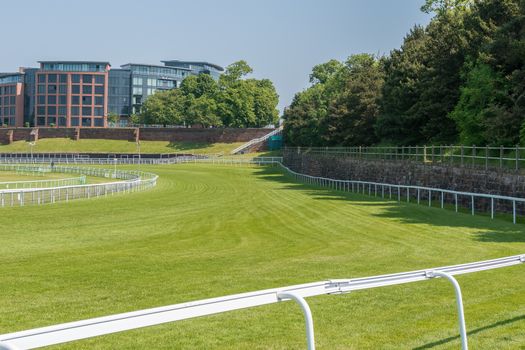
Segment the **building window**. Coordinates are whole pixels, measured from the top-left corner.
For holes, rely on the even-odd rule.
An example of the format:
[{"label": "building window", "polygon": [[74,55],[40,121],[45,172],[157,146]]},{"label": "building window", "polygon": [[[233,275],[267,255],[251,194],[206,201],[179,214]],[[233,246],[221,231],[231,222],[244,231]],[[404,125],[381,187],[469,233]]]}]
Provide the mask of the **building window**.
[{"label": "building window", "polygon": [[72,85],[72,94],[80,94],[80,85]]},{"label": "building window", "polygon": [[37,99],[37,103],[43,105],[45,104],[45,95],[38,95]]},{"label": "building window", "polygon": [[66,116],[67,109],[66,106],[59,106],[58,109],[58,116],[62,116],[60,117]]},{"label": "building window", "polygon": [[82,90],[84,95],[85,94],[92,94],[92,86],[90,85],[83,85]]},{"label": "building window", "polygon": [[78,107],[71,107],[71,114],[74,116],[79,116],[80,114],[80,108]]},{"label": "building window", "polygon": [[72,77],[72,83],[78,83],[76,84],[80,83],[80,75],[78,74],[73,74]]},{"label": "building window", "polygon": [[83,83],[87,84],[91,84],[92,82],[92,75],[90,74],[87,74],[83,75]]},{"label": "building window", "polygon": [[42,74],[38,75],[38,82],[41,83],[45,83],[46,81],[46,75]]},{"label": "building window", "polygon": [[58,125],[61,126],[66,126],[66,118],[64,117],[59,117],[58,120]]},{"label": "building window", "polygon": [[65,74],[60,74],[60,83],[67,83],[67,75]]},{"label": "building window", "polygon": [[55,95],[48,95],[47,99],[47,103],[53,105],[57,103],[57,100]]},{"label": "building window", "polygon": [[48,90],[48,93],[52,94],[56,94],[57,92],[57,85],[48,85],[47,92]]},{"label": "building window", "polygon": [[91,116],[92,114],[91,107],[82,107],[82,115],[85,116]]},{"label": "building window", "polygon": [[45,111],[45,106],[38,106],[37,109],[37,115],[42,116],[44,116],[46,114]]},{"label": "building window", "polygon": [[94,110],[94,115],[97,116],[104,116],[104,108],[102,107],[95,107]]},{"label": "building window", "polygon": [[38,93],[41,94],[45,94],[46,92],[46,86],[44,85],[38,85]]},{"label": "building window", "polygon": [[71,126],[79,126],[79,118],[71,118]]},{"label": "building window", "polygon": [[60,95],[59,98],[59,104],[62,105],[66,105],[67,103],[67,95]]},{"label": "building window", "polygon": [[56,83],[57,81],[57,75],[55,74],[48,74],[48,83]]},{"label": "building window", "polygon": [[94,126],[97,127],[103,127],[104,125],[104,119],[102,118],[95,118],[94,121]]},{"label": "building window", "polygon": [[96,75],[95,78],[95,83],[98,84],[104,84],[105,82],[105,76],[101,75]]},{"label": "building window", "polygon": [[133,85],[142,85],[143,83],[143,79],[138,77],[134,77],[133,80]]},{"label": "building window", "polygon": [[96,96],[95,99],[95,105],[104,105],[104,97],[102,96]]},{"label": "building window", "polygon": [[104,86],[95,86],[95,94],[104,94]]},{"label": "building window", "polygon": [[79,105],[80,103],[80,96],[72,96],[71,99],[72,102],[70,102],[74,105]]},{"label": "building window", "polygon": [[47,115],[50,116],[55,116],[57,111],[56,106],[48,106],[47,109]]},{"label": "building window", "polygon": [[62,85],[59,86],[59,93],[62,94],[66,94],[67,92],[67,85],[62,84]]},{"label": "building window", "polygon": [[85,105],[91,105],[92,103],[92,97],[90,96],[83,96],[82,99],[82,104]]},{"label": "building window", "polygon": [[82,118],[82,126],[85,127],[91,127],[92,125],[91,118]]},{"label": "building window", "polygon": [[54,124],[55,126],[56,124],[56,117],[48,117],[47,120],[48,125]]},{"label": "building window", "polygon": [[46,124],[45,121],[46,118],[44,117],[37,117],[37,125],[40,126],[44,126]]}]

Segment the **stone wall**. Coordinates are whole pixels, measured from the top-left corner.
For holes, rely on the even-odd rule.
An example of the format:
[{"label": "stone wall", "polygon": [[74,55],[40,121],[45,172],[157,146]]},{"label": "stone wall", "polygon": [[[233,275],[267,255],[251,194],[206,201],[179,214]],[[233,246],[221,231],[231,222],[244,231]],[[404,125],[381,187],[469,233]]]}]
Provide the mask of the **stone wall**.
[{"label": "stone wall", "polygon": [[[484,194],[492,194],[525,198],[525,177],[522,173],[506,170],[490,170],[442,165],[426,165],[422,163],[403,161],[380,161],[351,159],[343,156],[298,154],[296,150],[284,150],[284,164],[295,171],[310,175],[345,180],[354,180],[401,185],[411,185]],[[475,204],[476,210],[487,210],[491,204],[489,199],[476,199]],[[496,210],[510,212],[513,204],[507,201],[496,201]],[[470,197],[463,196],[460,200],[460,205],[469,209],[471,204]],[[450,203],[454,200],[453,195],[446,195],[445,202]],[[519,213],[525,213],[525,206],[518,204]],[[422,191],[420,195],[422,200],[428,199],[428,194]]]},{"label": "stone wall", "polygon": [[88,139],[105,139],[135,141],[138,139],[146,141],[165,141],[169,142],[186,141],[206,143],[223,143],[246,142],[256,138],[262,137],[274,129],[248,128],[215,128],[211,129],[193,128],[89,128],[0,128],[0,144],[8,144],[12,141],[30,140],[30,134],[32,130],[38,130],[38,139],[53,138]]}]

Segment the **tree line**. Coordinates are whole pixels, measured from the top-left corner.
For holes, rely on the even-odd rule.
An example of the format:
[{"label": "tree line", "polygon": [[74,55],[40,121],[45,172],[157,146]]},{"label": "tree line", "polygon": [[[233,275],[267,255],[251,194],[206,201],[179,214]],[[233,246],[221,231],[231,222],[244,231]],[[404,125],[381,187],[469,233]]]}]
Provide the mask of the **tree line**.
[{"label": "tree line", "polygon": [[344,62],[332,60],[314,67],[310,76],[311,87],[296,94],[291,104],[284,112],[286,142],[291,145],[316,146],[391,144],[402,145],[463,143],[481,145],[506,145],[525,144],[525,0],[427,0],[421,11],[435,14],[427,26],[414,26],[406,36],[400,48],[383,57],[367,54],[352,55]]},{"label": "tree line", "polygon": [[246,75],[252,72],[252,68],[244,61],[238,61],[228,66],[217,82],[208,73],[186,77],[181,83],[179,88],[165,91],[158,91],[153,95],[148,97],[142,106],[140,116],[140,123],[149,124],[198,126],[207,127],[261,127],[276,123],[279,117],[277,108],[278,96],[272,82],[267,79],[245,79]]}]

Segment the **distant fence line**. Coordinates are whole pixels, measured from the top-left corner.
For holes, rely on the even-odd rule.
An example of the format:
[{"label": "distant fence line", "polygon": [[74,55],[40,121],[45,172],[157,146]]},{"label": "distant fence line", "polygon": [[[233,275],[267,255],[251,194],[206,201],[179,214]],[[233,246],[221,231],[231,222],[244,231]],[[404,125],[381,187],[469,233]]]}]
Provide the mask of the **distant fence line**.
[{"label": "distant fence line", "polygon": [[[28,188],[8,189],[0,189],[0,207],[8,207],[32,205],[39,205],[63,201],[67,202],[74,199],[98,197],[103,196],[113,195],[120,192],[133,192],[147,189],[155,186],[158,176],[154,174],[135,170],[125,170],[62,166],[54,166],[49,168],[51,172],[61,173],[78,174],[84,176],[92,176],[122,180],[98,184],[60,184],[55,187]],[[7,171],[16,171],[21,168],[28,170],[28,165],[5,164],[0,166],[0,170]],[[40,166],[35,166],[35,172],[42,167]]]},{"label": "distant fence line", "polygon": [[[442,208],[449,206],[458,213],[462,208],[467,209],[471,215],[486,213],[493,219],[498,212],[512,215],[512,222],[516,224],[520,213],[525,212],[525,198],[450,190],[446,189],[418,186],[383,183],[369,181],[343,180],[308,175],[297,172],[283,164],[283,157],[255,157],[251,158],[241,157],[207,157],[188,156],[168,159],[138,159],[136,164],[176,164],[185,163],[223,165],[278,165],[297,180],[310,185],[328,188],[341,191],[357,193],[394,200],[420,204],[425,203],[429,206],[436,206]],[[92,158],[88,159],[78,159],[76,164],[129,164],[126,159],[117,159],[117,163],[112,160]],[[64,162],[71,164],[72,159],[64,159]],[[19,163],[24,163],[24,158],[18,158]],[[70,169],[91,169],[89,168],[78,167]],[[55,159],[58,164],[61,159]]]},{"label": "distant fence line", "polygon": [[379,146],[367,147],[363,146],[355,147],[286,147],[285,150],[300,153],[316,154],[321,155],[343,156],[348,157],[353,159],[395,161],[413,161],[428,164],[433,164],[452,165],[464,167],[475,167],[489,169],[505,169],[516,170],[525,169],[525,147],[507,147],[501,146],[497,147],[489,146],[471,146],[452,145],[448,146]]}]

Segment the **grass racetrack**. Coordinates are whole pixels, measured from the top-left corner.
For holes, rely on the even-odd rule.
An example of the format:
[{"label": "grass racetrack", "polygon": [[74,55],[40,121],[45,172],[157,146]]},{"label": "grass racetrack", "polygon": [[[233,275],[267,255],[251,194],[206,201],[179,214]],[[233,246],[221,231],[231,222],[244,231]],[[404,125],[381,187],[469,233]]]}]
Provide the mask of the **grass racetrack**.
[{"label": "grass racetrack", "polygon": [[[140,167],[160,175],[157,187],[151,190],[101,199],[82,200],[41,206],[0,209],[0,334],[64,322],[211,297],[335,278],[361,277],[469,262],[525,253],[525,226],[423,206],[383,201],[364,196],[316,188],[295,183],[277,168],[186,165]],[[345,294],[307,298],[314,315],[317,349],[459,349],[459,343],[454,293],[450,283],[441,279]],[[54,347],[58,349],[305,349],[303,315],[295,303],[287,302],[114,334]],[[525,265],[458,276],[463,291],[469,342],[472,349],[525,349]]]},{"label": "grass racetrack", "polygon": [[[32,148],[34,153],[50,153],[139,153],[139,149],[136,143],[123,140],[91,139],[87,139],[75,140],[63,138],[54,138],[52,139],[40,139]],[[140,153],[144,154],[149,153],[188,153],[192,154],[215,153],[222,153],[227,154],[245,142],[229,143],[180,142],[154,141],[140,141]],[[23,141],[16,141],[8,145],[0,145],[0,152],[7,153],[29,153],[31,149],[29,142]]]}]

